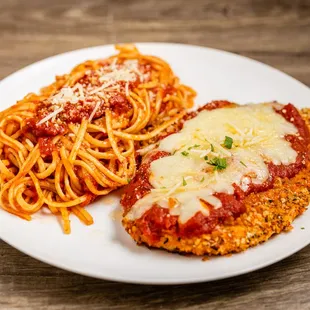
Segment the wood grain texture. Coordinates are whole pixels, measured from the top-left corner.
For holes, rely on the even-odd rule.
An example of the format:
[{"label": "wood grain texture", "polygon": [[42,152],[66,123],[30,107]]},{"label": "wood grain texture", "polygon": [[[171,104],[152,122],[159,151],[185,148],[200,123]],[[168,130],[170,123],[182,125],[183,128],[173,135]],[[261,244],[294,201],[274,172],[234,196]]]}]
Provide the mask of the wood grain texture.
[{"label": "wood grain texture", "polygon": [[[43,58],[63,52],[85,47],[118,42],[145,41],[177,42],[195,44],[222,49],[250,57],[271,65],[291,75],[310,86],[310,0],[179,0],[55,0],[51,1],[37,0],[0,0],[0,79],[19,69]],[[260,271],[230,279],[208,283],[180,286],[143,286],[115,283],[93,279],[69,273],[37,261],[21,253],[0,240],[0,309],[179,309],[199,310],[204,309],[310,309],[310,246],[281,262]]]}]

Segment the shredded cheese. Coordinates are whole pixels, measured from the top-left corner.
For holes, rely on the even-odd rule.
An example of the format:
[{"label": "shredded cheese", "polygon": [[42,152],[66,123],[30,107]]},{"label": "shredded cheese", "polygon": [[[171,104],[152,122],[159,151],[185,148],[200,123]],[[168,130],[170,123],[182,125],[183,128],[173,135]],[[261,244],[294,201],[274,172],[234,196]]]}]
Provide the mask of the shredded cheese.
[{"label": "shredded cheese", "polygon": [[76,83],[72,89],[73,91],[78,90],[79,94],[80,100],[84,100],[85,98],[83,87],[80,83]]},{"label": "shredded cheese", "polygon": [[40,125],[48,121],[58,114],[63,111],[63,109],[65,108],[61,107],[57,109],[51,113],[46,116],[37,123],[37,125]]},{"label": "shredded cheese", "polygon": [[136,75],[131,71],[127,69],[116,69],[116,70],[106,73],[99,78],[100,82],[109,81],[117,82],[122,81],[134,81],[136,77]]},{"label": "shredded cheese", "polygon": [[[95,71],[95,75],[102,84],[94,86],[90,84],[86,86],[78,83],[71,87],[64,87],[61,89],[54,95],[47,99],[49,103],[55,106],[54,111],[49,114],[37,123],[39,125],[44,123],[50,120],[55,121],[58,114],[63,111],[66,104],[76,104],[80,102],[83,104],[89,104],[99,98],[105,101],[112,97],[111,92],[124,92],[128,98],[130,90],[130,85],[129,83],[136,80],[138,75],[142,81],[143,79],[143,75],[139,69],[139,63],[137,59],[127,60],[120,64],[116,64],[119,58],[115,57],[109,66],[105,66]],[[97,102],[89,118],[89,122],[92,120],[100,105],[101,100]],[[87,71],[85,75],[89,75],[93,73],[92,71]],[[123,85],[118,82],[125,82],[125,87],[120,87]]]},{"label": "shredded cheese", "polygon": [[112,61],[110,65],[110,68],[112,71],[116,69],[117,59],[117,57],[115,57]]},{"label": "shredded cheese", "polygon": [[126,97],[129,97],[129,82],[127,81],[125,85],[125,91]]},{"label": "shredded cheese", "polygon": [[64,87],[55,95],[53,96],[49,99],[52,104],[56,105],[60,105],[65,104],[68,102],[73,103],[71,104],[76,104],[81,99],[77,96],[76,96],[72,88],[68,87]]},{"label": "shredded cheese", "polygon": [[114,84],[114,81],[110,81],[106,83],[97,88],[96,88],[89,92],[90,95],[96,94],[96,93],[100,92],[106,88]]},{"label": "shredded cheese", "polygon": [[88,120],[89,124],[91,122],[97,111],[101,104],[101,101],[98,101],[95,106]]}]

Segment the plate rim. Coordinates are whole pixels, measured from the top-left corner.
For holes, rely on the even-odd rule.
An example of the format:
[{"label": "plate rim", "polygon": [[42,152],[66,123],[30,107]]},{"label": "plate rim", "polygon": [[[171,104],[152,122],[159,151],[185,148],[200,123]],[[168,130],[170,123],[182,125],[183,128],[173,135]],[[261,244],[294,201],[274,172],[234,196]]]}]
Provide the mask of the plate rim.
[{"label": "plate rim", "polygon": [[[102,280],[129,284],[148,285],[154,285],[158,286],[163,285],[167,286],[178,285],[185,285],[199,283],[205,283],[217,281],[234,278],[240,276],[257,271],[264,268],[274,265],[284,260],[300,251],[304,248],[310,244],[310,240],[305,242],[301,245],[297,247],[292,251],[283,256],[280,256],[276,259],[271,259],[255,266],[246,268],[233,272],[229,272],[220,276],[215,277],[207,280],[203,277],[189,278],[191,279],[186,278],[174,280],[169,278],[163,278],[159,280],[155,278],[148,280],[143,280],[134,279],[130,280],[117,274],[113,276],[106,276],[102,277],[92,272],[81,271],[77,268],[73,268],[63,263],[56,263],[47,259],[41,258],[34,254],[32,254],[26,250],[21,250],[19,246],[12,245],[10,242],[0,237],[0,239],[20,252],[32,258],[50,266],[55,267],[61,269],[65,271],[84,276]],[[263,246],[265,242],[261,243],[256,246]],[[244,252],[232,254],[232,255],[236,255],[244,253]],[[173,255],[179,255],[181,254],[175,253],[170,253]],[[280,234],[290,233],[288,232],[282,232]],[[266,242],[270,241],[268,239]],[[244,250],[246,251],[250,249]]]}]

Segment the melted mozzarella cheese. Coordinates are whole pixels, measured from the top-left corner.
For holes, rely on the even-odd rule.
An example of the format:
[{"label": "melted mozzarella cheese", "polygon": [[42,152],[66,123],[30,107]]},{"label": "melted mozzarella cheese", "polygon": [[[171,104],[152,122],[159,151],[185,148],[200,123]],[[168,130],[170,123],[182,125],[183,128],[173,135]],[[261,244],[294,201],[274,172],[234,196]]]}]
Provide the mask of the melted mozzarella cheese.
[{"label": "melted mozzarella cheese", "polygon": [[[272,104],[258,104],[253,105],[240,106],[232,108],[223,108],[210,111],[202,111],[194,118],[186,122],[180,132],[169,136],[161,141],[158,149],[169,153],[173,155],[156,160],[151,163],[150,183],[155,188],[135,204],[127,215],[128,220],[133,220],[139,218],[156,203],[163,208],[170,208],[170,215],[178,215],[181,223],[186,222],[199,211],[208,217],[209,213],[208,206],[201,201],[205,201],[216,209],[221,207],[221,201],[213,195],[217,193],[234,194],[233,184],[236,184],[246,191],[250,183],[261,184],[268,180],[269,174],[266,162],[271,162],[277,165],[282,164],[287,165],[295,162],[297,153],[285,139],[285,135],[294,135],[298,132],[295,126],[287,121],[275,111]],[[225,160],[225,167],[215,169],[214,160],[219,158]],[[233,138],[233,144],[230,150],[224,146],[225,137]],[[168,199],[172,199],[176,202],[173,207],[169,206]]]}]

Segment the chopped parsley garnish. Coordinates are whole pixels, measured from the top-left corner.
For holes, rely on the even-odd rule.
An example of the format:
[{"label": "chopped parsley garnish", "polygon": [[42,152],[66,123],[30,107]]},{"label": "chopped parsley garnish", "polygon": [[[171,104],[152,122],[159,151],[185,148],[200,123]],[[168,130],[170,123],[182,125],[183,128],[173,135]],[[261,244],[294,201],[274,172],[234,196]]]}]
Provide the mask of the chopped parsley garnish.
[{"label": "chopped parsley garnish", "polygon": [[306,229],[304,228],[306,227],[301,227],[302,230]]},{"label": "chopped parsley garnish", "polygon": [[212,143],[211,146],[211,152],[214,152],[214,147]]},{"label": "chopped parsley garnish", "polygon": [[159,188],[161,189],[166,189],[166,187],[164,186],[162,187]]},{"label": "chopped parsley garnish", "polygon": [[199,181],[202,183],[205,179],[205,177],[201,177],[203,178]]},{"label": "chopped parsley garnish", "polygon": [[204,160],[208,160],[208,156],[206,156],[208,155],[204,156]]},{"label": "chopped parsley garnish", "polygon": [[239,162],[244,166],[247,167],[247,165],[242,161]]},{"label": "chopped parsley garnish", "polygon": [[196,144],[192,146],[187,149],[190,150],[191,150],[191,149],[200,147],[200,145]]},{"label": "chopped parsley garnish", "polygon": [[129,177],[127,180],[127,183],[130,183],[131,179]]},{"label": "chopped parsley garnish", "polygon": [[187,185],[187,183],[184,177],[183,176],[183,180],[182,185],[185,186]]},{"label": "chopped parsley garnish", "polygon": [[216,157],[214,158],[208,162],[206,162],[210,165],[214,166],[214,170],[222,170],[226,168],[227,167],[227,163],[226,158],[222,158]]},{"label": "chopped parsley garnish", "polygon": [[224,145],[227,149],[231,149],[232,148],[233,140],[231,137],[227,136],[225,136]]},{"label": "chopped parsley garnish", "polygon": [[180,153],[184,156],[188,156],[189,154],[189,152],[185,151],[184,151]]}]

